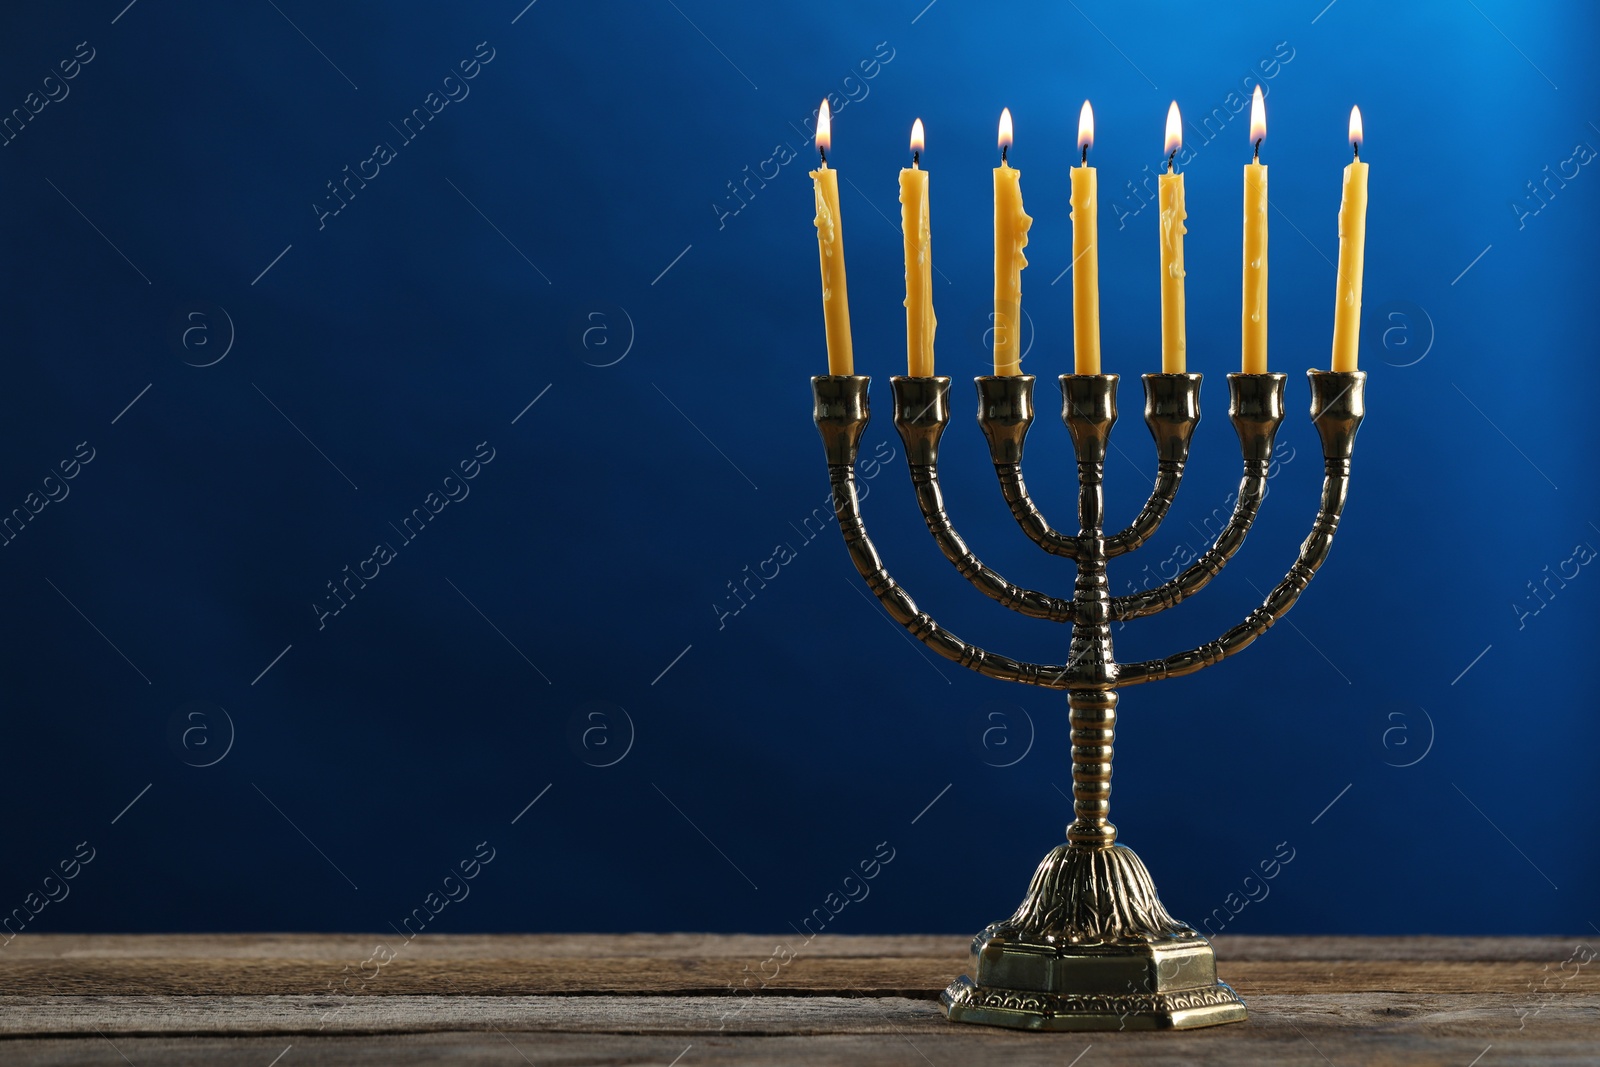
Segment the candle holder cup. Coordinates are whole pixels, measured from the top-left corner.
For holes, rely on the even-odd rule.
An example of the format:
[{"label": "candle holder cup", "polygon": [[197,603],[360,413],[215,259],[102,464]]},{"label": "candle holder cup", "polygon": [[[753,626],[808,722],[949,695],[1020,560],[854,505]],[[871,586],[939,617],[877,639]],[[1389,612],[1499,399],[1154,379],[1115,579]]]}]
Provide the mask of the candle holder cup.
[{"label": "candle holder cup", "polygon": [[1276,432],[1284,417],[1285,374],[1228,374],[1231,414],[1245,467],[1233,513],[1211,546],[1183,571],[1158,587],[1122,596],[1110,595],[1107,561],[1141,547],[1156,531],[1178,492],[1199,414],[1200,374],[1144,374],[1145,418],[1157,449],[1158,467],[1150,498],[1127,528],[1108,536],[1104,530],[1102,483],[1105,457],[1116,416],[1117,374],[1061,375],[1062,417],[1076,450],[1079,490],[1077,535],[1054,530],[1031,499],[1021,473],[1024,442],[1034,417],[1032,375],[977,377],[978,417],[1006,503],[1026,535],[1045,551],[1077,563],[1072,597],[1060,598],[1013,584],[978,559],[956,531],[945,509],[938,473],[939,442],[950,418],[948,377],[893,377],[894,413],[921,512],[939,549],[978,590],[1020,614],[1071,625],[1067,662],[1034,664],[992,653],[945,630],[890,576],[865,528],[855,484],[855,459],[869,417],[868,376],[828,375],[813,378],[814,417],[824,445],[836,514],[850,558],[895,621],[942,657],[992,678],[1067,691],[1075,819],[1066,829],[1066,840],[1043,858],[1016,913],[980,932],[972,943],[972,974],[957,977],[940,997],[949,1020],[1036,1030],[1182,1029],[1244,1020],[1245,1005],[1217,976],[1212,946],[1200,933],[1166,913],[1143,862],[1118,840],[1108,814],[1118,689],[1198,672],[1245,648],[1291,608],[1327,556],[1346,498],[1354,438],[1364,415],[1365,373],[1311,370],[1311,409],[1326,463],[1320,506],[1309,534],[1284,579],[1238,624],[1210,642],[1161,659],[1119,664],[1112,653],[1111,624],[1170,609],[1208,584],[1239,549],[1263,500]]}]

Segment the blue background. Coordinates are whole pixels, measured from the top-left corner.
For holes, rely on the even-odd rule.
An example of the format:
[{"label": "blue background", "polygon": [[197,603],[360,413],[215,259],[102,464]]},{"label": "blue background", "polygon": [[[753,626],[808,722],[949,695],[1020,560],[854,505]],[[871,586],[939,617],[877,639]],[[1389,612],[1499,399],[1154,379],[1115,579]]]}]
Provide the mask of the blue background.
[{"label": "blue background", "polygon": [[[1596,921],[1594,619],[1600,580],[1576,562],[1535,601],[1528,588],[1600,542],[1593,448],[1596,166],[1600,116],[1593,5],[1309,3],[1170,7],[1019,2],[998,13],[963,0],[763,7],[714,1],[220,4],[99,1],[8,12],[0,37],[0,109],[58,94],[0,147],[0,508],[63,490],[0,549],[5,644],[0,913],[11,914],[84,841],[95,858],[27,930],[391,929],[485,841],[495,858],[428,930],[791,930],[875,852],[894,857],[828,932],[972,931],[1009,913],[1070,815],[1064,698],[972,676],[909,642],[865,595],[832,528],[808,541],[800,531],[827,494],[807,378],[825,369],[805,128],[823,93],[847,100],[834,122],[858,366],[875,384],[867,520],[896,576],[949,628],[1014,657],[1060,660],[1067,635],[1007,614],[952,574],[921,526],[888,415],[887,377],[905,366],[896,176],[914,116],[928,124],[940,371],[958,379],[944,475],[952,514],[974,549],[1014,580],[1064,592],[1072,571],[1028,545],[1002,507],[965,380],[986,370],[995,117],[1009,105],[1032,232],[1023,292],[1032,332],[1026,368],[1049,381],[1072,361],[1067,173],[1081,99],[1097,109],[1104,369],[1124,375],[1124,420],[1108,470],[1111,523],[1132,517],[1154,472],[1135,376],[1158,366],[1157,216],[1132,189],[1158,167],[1166,103],[1178,99],[1199,150],[1187,169],[1190,367],[1207,375],[1189,479],[1163,530],[1112,572],[1118,592],[1203,546],[1239,475],[1222,374],[1238,366],[1240,184],[1248,119],[1229,110],[1267,70],[1272,212],[1271,366],[1291,375],[1278,476],[1246,548],[1203,596],[1115,635],[1124,660],[1198,645],[1239,619],[1286,569],[1314,514],[1320,469],[1302,369],[1327,364],[1347,110],[1362,105],[1371,175],[1362,362],[1371,377],[1350,505],[1331,560],[1294,614],[1247,653],[1200,675],[1124,693],[1112,814],[1177,916],[1234,932],[1584,933]],[[1030,483],[1060,526],[1074,497],[1065,432],[1042,417],[1029,450]],[[411,544],[393,529],[483,443],[493,459]],[[335,616],[328,585],[386,540],[398,555]],[[1260,862],[1292,850],[1265,897],[1231,916],[1224,904]],[[796,556],[734,615],[730,589],[787,542]],[[339,206],[328,190],[382,141],[395,155]],[[444,91],[460,94],[408,142],[401,120]],[[94,57],[67,83],[43,81],[82,41]],[[83,442],[95,457],[68,483],[44,481]],[[475,54],[489,59],[467,83],[444,81]]]}]

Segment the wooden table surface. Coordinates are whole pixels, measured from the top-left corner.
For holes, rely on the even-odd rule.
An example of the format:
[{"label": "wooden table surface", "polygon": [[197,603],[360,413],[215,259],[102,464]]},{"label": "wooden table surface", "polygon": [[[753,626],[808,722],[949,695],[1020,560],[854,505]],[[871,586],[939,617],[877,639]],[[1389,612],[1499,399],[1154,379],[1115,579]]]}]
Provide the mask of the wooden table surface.
[{"label": "wooden table surface", "polygon": [[315,1064],[655,1064],[688,1067],[716,1064],[1099,1065],[1330,1065],[1433,1064],[1455,1067],[1600,1063],[1600,987],[1594,938],[1460,938],[1216,937],[1219,972],[1249,1003],[1248,1023],[1169,1033],[1036,1034],[948,1023],[936,995],[967,963],[968,938],[956,936],[817,937],[783,967],[771,961],[779,937],[703,935],[423,935],[409,941],[386,935],[19,935],[0,949],[0,1064],[247,1064],[256,1067],[304,1067]]}]

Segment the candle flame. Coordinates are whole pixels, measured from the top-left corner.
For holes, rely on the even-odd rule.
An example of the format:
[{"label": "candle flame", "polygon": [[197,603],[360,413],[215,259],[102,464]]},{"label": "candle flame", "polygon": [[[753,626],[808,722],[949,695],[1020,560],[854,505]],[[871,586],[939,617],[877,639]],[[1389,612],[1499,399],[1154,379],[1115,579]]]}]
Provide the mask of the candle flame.
[{"label": "candle flame", "polygon": [[1092,110],[1089,101],[1085,100],[1080,112],[1077,144],[1080,149],[1085,151],[1092,146],[1094,137],[1094,122]]},{"label": "candle flame", "polygon": [[819,109],[815,139],[818,149],[824,152],[831,148],[831,112],[826,98],[824,98]]},{"label": "candle flame", "polygon": [[1262,90],[1258,84],[1255,89],[1252,97],[1250,127],[1250,144],[1257,144],[1266,137],[1266,123]]},{"label": "candle flame", "polygon": [[1165,135],[1164,155],[1170,157],[1182,147],[1181,120],[1177,102],[1173,101],[1170,105],[1166,120]]},{"label": "candle flame", "polygon": [[1359,107],[1353,106],[1351,111],[1349,123],[1349,139],[1352,145],[1359,148],[1363,141],[1363,123]]},{"label": "candle flame", "polygon": [[914,121],[910,138],[910,148],[913,153],[919,153],[925,150],[925,133],[922,119],[918,118]]},{"label": "candle flame", "polygon": [[1004,108],[1000,117],[998,132],[998,147],[1005,149],[1012,145],[1014,136],[1013,129],[1013,121],[1009,108]]}]

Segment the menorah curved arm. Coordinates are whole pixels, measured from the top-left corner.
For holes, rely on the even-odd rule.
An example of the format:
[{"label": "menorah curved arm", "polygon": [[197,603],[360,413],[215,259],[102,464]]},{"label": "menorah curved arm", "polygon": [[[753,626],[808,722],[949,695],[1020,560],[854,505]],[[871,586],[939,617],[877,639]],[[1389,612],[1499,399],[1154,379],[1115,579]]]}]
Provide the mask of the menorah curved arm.
[{"label": "menorah curved arm", "polygon": [[938,452],[940,439],[949,422],[949,377],[893,377],[894,421],[903,443],[918,504],[930,533],[945,556],[977,589],[1006,607],[1026,616],[1070,624],[1075,618],[1073,602],[1015,585],[987,566],[969,548],[954,527],[945,508],[938,473]]},{"label": "menorah curved arm", "polygon": [[1139,548],[1155,533],[1171,506],[1182,481],[1191,439],[1200,417],[1199,398],[1202,375],[1186,373],[1161,373],[1142,375],[1145,392],[1145,421],[1156,443],[1158,463],[1156,478],[1148,501],[1127,528],[1106,538],[1105,551],[1107,558],[1113,558]]},{"label": "menorah curved arm", "polygon": [[865,528],[856,491],[854,466],[861,436],[869,419],[868,376],[829,375],[814,377],[815,420],[824,443],[836,516],[853,564],[893,619],[936,653],[961,666],[993,678],[1056,689],[1068,689],[1068,666],[1035,664],[999,656],[967,642],[937,624],[887,572]]},{"label": "menorah curved arm", "polygon": [[1080,539],[1057,532],[1043,516],[1032,500],[1024,482],[1021,466],[1024,442],[1034,417],[1033,388],[1036,378],[1031,375],[980,376],[976,380],[980,401],[978,419],[988,445],[1004,499],[1019,525],[1028,537],[1048,553],[1077,560],[1083,550]]},{"label": "menorah curved arm", "polygon": [[1111,598],[1110,613],[1112,620],[1126,620],[1154,614],[1171,608],[1210,583],[1242,545],[1264,498],[1276,434],[1284,416],[1283,395],[1286,376],[1278,373],[1256,374],[1228,374],[1230,393],[1230,416],[1239,439],[1245,468],[1232,513],[1212,544],[1185,569],[1161,585],[1140,592]]},{"label": "menorah curved arm", "polygon": [[1212,642],[1162,659],[1120,665],[1117,685],[1126,686],[1190,674],[1221,661],[1251,644],[1293,607],[1329,554],[1347,496],[1354,439],[1364,416],[1365,372],[1338,372],[1310,370],[1313,421],[1321,437],[1325,463],[1325,475],[1318,514],[1297,558],[1285,577],[1243,621]]},{"label": "menorah curved arm", "polygon": [[1157,474],[1150,496],[1141,510],[1127,528],[1106,538],[1105,553],[1109,559],[1140,548],[1156,531],[1170,509],[1182,480],[1184,463],[1158,459]]}]

